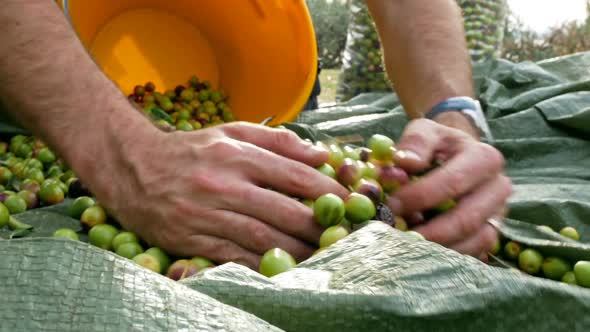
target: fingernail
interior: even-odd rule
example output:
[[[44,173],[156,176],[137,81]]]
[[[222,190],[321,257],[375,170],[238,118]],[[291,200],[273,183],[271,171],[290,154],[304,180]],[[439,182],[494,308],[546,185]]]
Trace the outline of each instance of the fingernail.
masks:
[[[398,150],[396,154],[396,157],[400,159],[410,160],[417,161],[422,161],[422,159],[419,155],[414,152],[410,150]]]
[[[402,203],[399,199],[394,197],[390,197],[387,201],[387,204],[391,210],[394,214],[395,215],[399,215],[402,213],[403,209]]]

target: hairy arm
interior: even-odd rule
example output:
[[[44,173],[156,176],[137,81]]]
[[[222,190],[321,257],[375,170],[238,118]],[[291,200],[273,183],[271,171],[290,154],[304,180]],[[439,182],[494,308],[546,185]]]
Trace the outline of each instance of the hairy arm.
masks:
[[[155,129],[149,125],[149,120],[133,109],[114,83],[110,81],[90,58],[57,5],[53,1],[41,0],[4,0],[0,15],[0,25],[3,31],[0,35],[0,96],[3,106],[24,125],[44,140],[75,169],[82,180],[91,185],[110,182],[97,177],[110,173],[103,170],[115,164],[120,165],[124,160],[123,155],[130,142],[141,139],[142,135],[148,135]]]
[[[454,0],[365,0],[374,20],[383,45],[386,70],[407,113],[410,118],[418,118],[438,103],[452,96],[474,96],[470,59],[464,35],[461,13]],[[441,123],[463,130],[477,138],[478,134],[466,118],[459,114],[444,114],[435,119]]]

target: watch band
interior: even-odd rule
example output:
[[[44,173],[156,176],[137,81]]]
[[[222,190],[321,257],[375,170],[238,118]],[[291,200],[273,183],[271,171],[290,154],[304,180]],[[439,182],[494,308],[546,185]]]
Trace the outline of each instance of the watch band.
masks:
[[[480,108],[474,99],[466,97],[453,97],[445,100],[441,102],[435,106],[427,113],[425,115],[426,118],[431,119],[444,112],[449,111],[454,111],[468,109],[476,111]]]
[[[468,117],[476,128],[480,131],[480,135],[489,143],[493,143],[493,137],[481,108],[479,101],[468,97],[452,97],[438,104],[425,114],[425,118],[431,119],[444,112],[456,111],[460,112]]]

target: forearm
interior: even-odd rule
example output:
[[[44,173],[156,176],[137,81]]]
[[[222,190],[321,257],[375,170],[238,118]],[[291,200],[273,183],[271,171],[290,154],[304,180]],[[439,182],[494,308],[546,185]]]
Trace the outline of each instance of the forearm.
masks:
[[[461,14],[458,5],[452,0],[366,0],[380,35],[384,52],[385,67],[406,112],[410,118],[418,118],[438,103],[450,97],[474,95],[470,60],[465,40]],[[468,130],[473,129],[466,118],[452,116],[441,116],[439,120],[454,127]]]
[[[80,176],[91,181],[99,181],[92,178],[96,171],[119,161],[114,159],[118,157],[107,149],[123,151],[126,139],[138,138],[140,132],[149,130],[148,120],[139,113],[132,110],[128,102],[118,89],[100,70],[88,55],[55,3],[47,0],[12,0],[4,2],[0,17],[0,24],[3,28],[0,40],[0,97],[6,109],[35,134],[44,140],[75,169]]]

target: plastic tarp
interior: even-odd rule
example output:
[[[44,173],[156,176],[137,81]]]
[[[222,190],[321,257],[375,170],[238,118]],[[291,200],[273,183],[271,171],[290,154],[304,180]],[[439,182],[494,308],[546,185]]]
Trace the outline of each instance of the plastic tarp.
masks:
[[[37,226],[25,239],[0,240],[0,331],[162,331],[185,330],[247,331],[272,330],[271,325],[287,331],[590,331],[590,290],[524,274],[516,269],[489,265],[430,242],[416,240],[380,222],[372,222],[292,270],[269,279],[236,264],[225,264],[180,282],[175,282],[140,268],[127,260],[80,242],[34,237],[50,232],[53,224],[74,222],[63,215],[63,205],[17,217]],[[533,64],[492,61],[478,64],[475,69],[476,86],[496,139],[495,146],[503,152],[507,161],[507,173],[513,180],[515,192],[510,201],[510,214],[500,228],[504,236],[538,248],[544,254],[558,255],[571,260],[590,259],[590,71],[590,52]],[[399,137],[407,120],[396,97],[391,94],[364,94],[338,106],[303,113],[298,121],[285,125],[304,137],[319,139],[359,133],[366,138],[375,133],[387,134],[395,139]],[[535,227],[543,224],[558,229],[566,225],[577,227],[582,241],[576,242]]]

